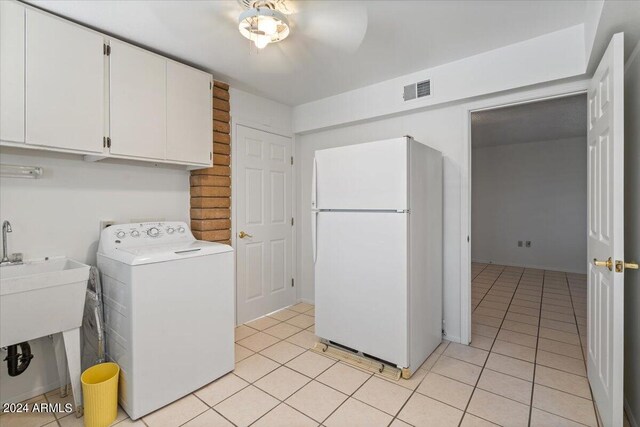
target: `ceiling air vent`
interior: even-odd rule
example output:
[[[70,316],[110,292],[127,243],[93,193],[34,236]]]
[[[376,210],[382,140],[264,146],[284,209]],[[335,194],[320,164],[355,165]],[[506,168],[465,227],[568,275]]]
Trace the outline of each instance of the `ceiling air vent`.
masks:
[[[431,95],[431,85],[430,80],[425,80],[420,82],[404,86],[404,92],[403,96],[405,102],[406,101]]]

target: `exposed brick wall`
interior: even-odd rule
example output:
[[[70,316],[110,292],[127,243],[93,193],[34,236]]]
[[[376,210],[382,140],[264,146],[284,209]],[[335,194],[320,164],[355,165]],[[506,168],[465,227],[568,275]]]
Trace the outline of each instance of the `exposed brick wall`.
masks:
[[[231,196],[230,145],[231,141],[230,132],[230,120],[229,85],[215,80],[213,90],[213,166],[210,168],[193,171],[190,178],[191,206],[191,227],[195,237],[200,240],[213,241],[230,244],[231,232],[231,222],[230,218]]]

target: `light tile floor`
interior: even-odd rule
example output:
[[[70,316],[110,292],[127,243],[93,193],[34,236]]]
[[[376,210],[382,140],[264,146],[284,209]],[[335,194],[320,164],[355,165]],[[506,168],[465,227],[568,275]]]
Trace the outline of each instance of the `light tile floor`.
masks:
[[[401,426],[596,426],[597,422],[584,363],[586,320],[586,277],[582,275],[474,263],[472,267],[473,341],[469,347],[444,341],[409,380],[391,381],[309,350],[316,342],[313,305],[300,303],[236,328],[236,370],[228,375],[134,423],[120,410],[116,425],[122,427],[130,425],[155,427],[298,426],[354,427]],[[80,426],[83,422],[72,415],[47,415],[21,417],[10,415],[0,416],[0,426]],[[53,392],[33,399],[59,402],[61,397]]]

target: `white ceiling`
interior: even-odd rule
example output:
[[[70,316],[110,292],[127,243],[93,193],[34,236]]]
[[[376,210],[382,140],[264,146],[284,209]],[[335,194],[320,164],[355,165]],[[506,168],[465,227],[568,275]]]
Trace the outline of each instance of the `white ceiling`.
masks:
[[[477,112],[472,113],[472,148],[479,148],[520,143],[547,141],[578,137],[587,137],[587,105],[586,94],[573,96]]]
[[[227,81],[235,86],[290,105],[296,105],[445,63],[521,41],[584,22],[585,0],[519,1],[311,1],[286,0],[289,8],[295,12],[290,17],[292,32],[289,38],[257,53],[237,31],[237,17],[242,10],[237,1],[202,1],[30,0],[34,5],[212,72],[216,78]]]

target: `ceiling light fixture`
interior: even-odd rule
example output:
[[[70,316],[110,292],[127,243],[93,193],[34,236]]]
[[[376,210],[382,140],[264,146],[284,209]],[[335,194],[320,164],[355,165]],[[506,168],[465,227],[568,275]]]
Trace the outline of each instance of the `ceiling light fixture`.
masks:
[[[239,32],[246,38],[253,42],[258,49],[262,49],[270,43],[275,43],[283,40],[290,34],[290,29],[288,21],[285,15],[274,8],[270,2],[262,1],[258,1],[253,4],[253,7],[243,12],[239,18]]]

